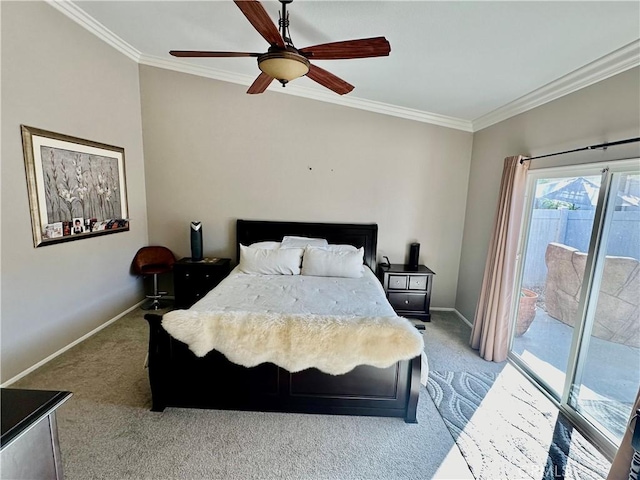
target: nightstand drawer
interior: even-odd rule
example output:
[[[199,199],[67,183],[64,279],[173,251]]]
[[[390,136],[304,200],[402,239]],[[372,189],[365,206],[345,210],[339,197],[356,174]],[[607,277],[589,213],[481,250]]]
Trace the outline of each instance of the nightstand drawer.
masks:
[[[427,290],[427,281],[428,277],[420,275],[413,275],[409,277],[409,290]]]
[[[388,284],[388,290],[407,290],[407,281],[408,279],[406,275],[389,275]]]
[[[207,262],[206,260],[201,262],[194,262],[188,259],[182,259],[174,264],[174,282],[175,304],[177,308],[187,309],[192,305],[203,297],[230,273],[230,259],[219,259],[216,261]]]
[[[406,311],[425,311],[426,293],[395,293],[389,292],[389,301],[395,310]]]
[[[188,289],[197,286],[208,291],[214,287],[225,277],[227,272],[223,270],[215,271],[211,270],[199,269],[199,271],[195,269],[188,270],[178,268],[180,269],[176,269],[176,275],[175,275],[179,282],[184,282],[185,285],[189,285]]]

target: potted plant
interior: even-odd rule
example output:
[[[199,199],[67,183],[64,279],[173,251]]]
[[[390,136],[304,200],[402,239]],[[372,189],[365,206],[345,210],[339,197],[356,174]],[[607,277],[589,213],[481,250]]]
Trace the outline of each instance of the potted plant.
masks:
[[[518,311],[517,314],[516,330],[515,335],[518,337],[524,334],[529,328],[535,317],[536,311],[536,303],[538,298],[538,294],[531,290],[525,288],[521,288]]]

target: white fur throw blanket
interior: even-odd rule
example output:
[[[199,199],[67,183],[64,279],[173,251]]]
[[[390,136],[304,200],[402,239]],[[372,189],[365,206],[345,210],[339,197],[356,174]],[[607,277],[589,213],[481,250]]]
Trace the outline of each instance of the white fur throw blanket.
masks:
[[[188,345],[195,355],[202,357],[214,349],[222,353],[232,362],[247,367],[252,367],[265,362],[271,362],[291,372],[295,372],[314,367],[326,373],[336,375],[347,373],[358,365],[366,364],[385,369],[400,360],[409,360],[421,354],[424,346],[422,336],[407,319],[400,317],[367,317],[220,311],[199,312],[188,310],[175,310],[164,315],[162,325],[170,335]]]

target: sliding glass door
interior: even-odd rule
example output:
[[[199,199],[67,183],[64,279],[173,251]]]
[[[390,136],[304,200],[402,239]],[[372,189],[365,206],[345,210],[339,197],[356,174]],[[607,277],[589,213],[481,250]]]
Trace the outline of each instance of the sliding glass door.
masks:
[[[610,182],[600,229],[596,241],[598,247],[594,253],[593,271],[590,292],[586,301],[586,314],[584,320],[584,332],[579,345],[579,353],[574,375],[568,387],[567,401],[570,407],[585,417],[619,445],[640,383],[640,317],[639,313],[640,293],[640,213],[639,196],[640,176],[637,172],[611,169],[609,173]]]
[[[514,336],[511,351],[534,373],[543,381],[546,387],[557,400],[561,399],[568,369],[581,288],[583,280],[587,254],[594,223],[595,213],[602,177],[601,168],[555,170],[542,174],[531,173],[529,181],[528,222],[525,254],[522,259],[523,268],[521,274],[520,287],[517,292],[518,301]]]
[[[530,171],[517,284],[510,357],[556,399],[564,412],[570,416],[606,449],[612,450],[620,441],[640,382],[640,169],[638,160],[612,163],[606,166],[583,166]]]

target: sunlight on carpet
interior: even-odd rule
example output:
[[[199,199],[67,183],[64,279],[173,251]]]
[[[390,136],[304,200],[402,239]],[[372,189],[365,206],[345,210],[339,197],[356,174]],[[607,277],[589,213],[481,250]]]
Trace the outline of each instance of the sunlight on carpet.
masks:
[[[430,372],[428,390],[463,456],[476,479],[516,478],[537,480],[560,478],[601,479],[605,478],[610,466],[609,462],[561,416],[553,403],[549,400],[512,367],[508,366],[500,373]]]

